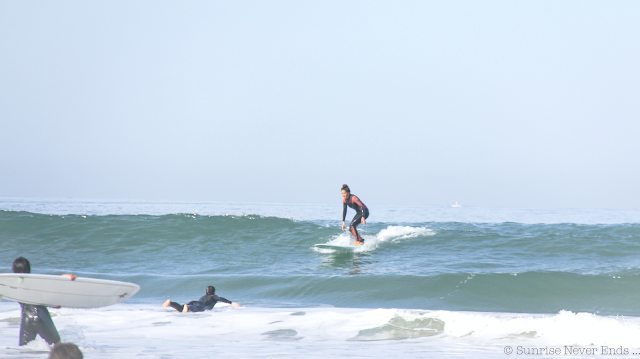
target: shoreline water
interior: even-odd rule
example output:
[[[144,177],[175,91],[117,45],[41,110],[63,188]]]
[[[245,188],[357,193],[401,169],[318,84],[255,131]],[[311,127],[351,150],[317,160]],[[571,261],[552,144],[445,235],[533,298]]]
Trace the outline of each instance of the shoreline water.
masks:
[[[218,356],[233,358],[266,357],[317,358],[331,356],[354,358],[388,357],[449,358],[473,357],[486,358],[503,358],[506,348],[559,348],[563,351],[565,346],[577,349],[627,348],[632,353],[638,352],[636,339],[640,333],[640,318],[598,316],[586,313],[524,314],[387,309],[321,308],[256,308],[242,307],[236,310],[225,307],[208,312],[183,314],[163,308],[159,305],[118,304],[111,307],[89,310],[67,309],[51,309],[52,315],[64,341],[70,341],[79,345],[87,358],[200,358]],[[0,302],[0,357],[46,358],[47,344],[39,339],[24,347],[15,346],[19,308],[16,303]],[[577,355],[571,357],[586,358],[593,355]]]

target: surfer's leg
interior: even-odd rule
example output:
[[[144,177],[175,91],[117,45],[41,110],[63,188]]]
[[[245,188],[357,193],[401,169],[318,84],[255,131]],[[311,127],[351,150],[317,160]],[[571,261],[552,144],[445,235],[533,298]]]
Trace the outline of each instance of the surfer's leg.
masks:
[[[354,237],[356,241],[359,241],[359,235],[357,231],[356,226],[352,225],[349,230],[350,232]]]
[[[350,222],[350,227],[349,229],[351,233],[354,237],[357,245],[359,241],[361,245],[364,243],[364,239],[360,236],[357,230],[357,226],[361,223],[362,213],[358,212],[354,217],[351,223]]]
[[[20,303],[22,308],[19,341],[19,346],[25,345],[36,338],[38,332],[37,329],[37,311],[35,306],[27,304]]]
[[[365,220],[368,219],[369,215],[369,212],[367,208],[366,208],[364,209],[363,210],[363,215],[360,219],[357,223],[358,224],[360,224],[362,219],[361,218],[364,217]],[[358,234],[359,240],[363,245],[364,243],[364,238]]]
[[[20,331],[19,342],[19,346],[23,346],[32,341],[36,338],[37,334],[37,329],[35,324],[30,321],[25,321],[23,320],[21,324]]]
[[[204,311],[204,303],[199,301],[191,301],[184,306],[189,308],[186,310],[189,312],[200,312]]]
[[[22,324],[20,328],[19,345],[20,346],[26,345],[27,344],[35,339],[37,335],[37,331],[35,327],[31,325],[26,325]]]
[[[170,306],[174,309],[180,312],[184,311],[183,310],[183,306],[176,302],[172,302],[169,300],[163,304],[163,307]],[[168,301],[168,305],[167,303]]]
[[[38,315],[40,319],[38,325],[38,334],[50,345],[60,342],[60,337],[58,332],[56,328],[46,307],[42,306],[37,306]]]

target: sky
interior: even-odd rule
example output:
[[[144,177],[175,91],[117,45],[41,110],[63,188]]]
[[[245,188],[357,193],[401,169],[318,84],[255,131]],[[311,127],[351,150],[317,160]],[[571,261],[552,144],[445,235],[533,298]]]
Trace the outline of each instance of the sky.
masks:
[[[469,206],[529,208],[640,208],[640,65],[640,1],[466,1],[122,1],[92,2],[0,1],[0,197],[24,197],[193,201],[341,203],[340,188],[344,182],[367,204],[448,205],[456,201]]]

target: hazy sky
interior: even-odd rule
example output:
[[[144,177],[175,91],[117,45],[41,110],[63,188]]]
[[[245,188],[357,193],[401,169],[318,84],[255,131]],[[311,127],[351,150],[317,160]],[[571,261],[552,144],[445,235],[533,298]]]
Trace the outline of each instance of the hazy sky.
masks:
[[[345,182],[368,204],[447,205],[459,200],[463,205],[535,208],[640,208],[640,1],[256,1],[252,2],[70,1],[0,1],[0,196],[124,199],[340,203],[340,186]]]

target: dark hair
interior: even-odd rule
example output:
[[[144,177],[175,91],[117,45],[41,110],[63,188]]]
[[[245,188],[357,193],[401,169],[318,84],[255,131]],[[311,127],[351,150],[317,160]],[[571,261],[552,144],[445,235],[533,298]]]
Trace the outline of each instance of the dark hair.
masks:
[[[13,273],[29,273],[31,272],[30,263],[26,258],[22,257],[19,257],[13,261],[12,269]]]
[[[49,359],[83,359],[83,355],[79,348],[75,344],[71,343],[63,343],[59,342],[54,346],[49,355]]]
[[[206,290],[206,294],[210,295],[214,295],[215,293],[215,287],[211,286],[208,286]]]
[[[350,189],[348,185],[347,184],[343,184],[341,190],[343,190],[347,192],[348,193],[350,193]]]

